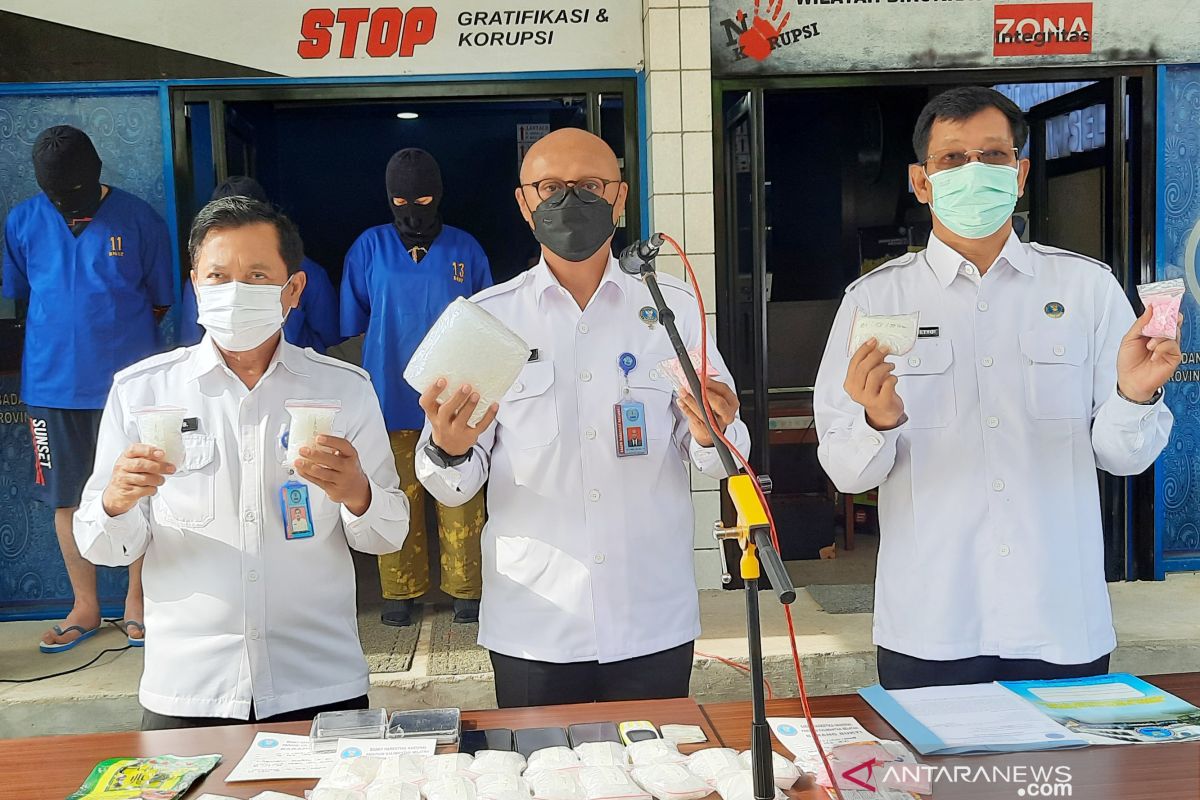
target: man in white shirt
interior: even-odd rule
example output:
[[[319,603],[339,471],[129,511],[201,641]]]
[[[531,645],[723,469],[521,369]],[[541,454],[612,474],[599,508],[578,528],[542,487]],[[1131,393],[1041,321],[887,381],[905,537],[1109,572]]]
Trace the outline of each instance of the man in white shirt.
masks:
[[[1141,337],[1150,314],[1137,321],[1124,292],[1105,265],[1074,253],[1018,241],[1010,218],[1031,166],[1018,156],[1029,132],[1019,107],[992,89],[967,88],[948,91],[931,101],[918,121],[913,143],[920,162],[909,170],[917,198],[932,206],[934,230],[927,251],[899,258],[850,285],[833,327],[817,381],[815,407],[821,462],[841,492],[856,493],[880,486],[880,537],[874,621],[881,684],[887,688],[1081,676],[1106,673],[1115,638],[1103,568],[1103,543],[1096,468],[1127,476],[1149,468],[1168,440],[1172,418],[1162,401],[1162,388],[1180,361],[1179,342]],[[894,358],[873,339],[852,354],[846,353],[855,312],[880,316],[920,312],[920,333],[911,352]]]
[[[442,381],[420,399],[428,418],[417,454],[417,477],[440,502],[453,507],[469,500],[488,482],[488,521],[483,534],[483,584],[479,643],[491,651],[500,707],[687,696],[695,641],[700,629],[692,550],[694,524],[687,463],[715,478],[726,477],[692,398],[677,398],[660,364],[674,355],[644,283],[620,270],[610,246],[628,192],[613,152],[598,136],[567,128],[551,134],[532,147],[523,163],[516,200],[542,247],[541,263],[513,280],[475,295],[474,301],[521,335],[534,351],[513,388],[474,428],[467,423],[480,398],[466,386],[444,406],[437,403]],[[750,434],[740,419],[732,380],[710,337],[707,353],[719,374],[707,384],[718,425],[742,452],[748,452]],[[700,318],[692,291],[665,274],[659,279],[689,348],[701,346]],[[637,408],[640,403],[645,423],[619,430],[616,419]]]
[[[368,671],[357,635],[354,573],[350,548],[378,555],[400,549],[408,529],[408,503],[399,485],[379,405],[367,375],[356,367],[286,343],[280,334],[286,311],[296,308],[305,284],[302,243],[293,224],[275,209],[246,197],[229,197],[209,203],[194,220],[189,243],[201,323],[208,332],[200,344],[144,360],[116,375],[101,422],[96,464],[74,524],[81,553],[94,564],[123,565],[145,556],[147,640],[140,695],[145,729],[307,719],[320,710],[367,707]],[[303,448],[293,466],[287,460],[288,401],[339,402],[331,433]],[[175,407],[184,411],[182,460],[169,464],[163,444],[142,444],[138,409]]]

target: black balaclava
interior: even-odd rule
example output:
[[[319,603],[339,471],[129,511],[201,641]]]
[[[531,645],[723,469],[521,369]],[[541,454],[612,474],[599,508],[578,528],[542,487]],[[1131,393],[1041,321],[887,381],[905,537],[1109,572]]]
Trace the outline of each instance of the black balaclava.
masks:
[[[269,205],[269,200],[263,187],[252,177],[237,175],[228,178],[214,189],[210,200],[216,200],[234,196],[247,197]]]
[[[439,208],[443,195],[443,188],[440,170],[436,160],[426,151],[414,148],[399,150],[389,161],[386,172],[386,183],[389,207],[394,217],[394,223],[405,247],[417,262],[423,257],[443,229]],[[433,202],[423,206],[416,203],[417,198],[431,196]],[[398,206],[393,202],[393,198],[402,198],[407,201],[405,205]]]
[[[68,223],[93,217],[100,205],[102,192],[100,180],[102,163],[92,142],[84,132],[71,126],[61,125],[46,129],[38,137],[33,147],[32,156],[36,182]]]

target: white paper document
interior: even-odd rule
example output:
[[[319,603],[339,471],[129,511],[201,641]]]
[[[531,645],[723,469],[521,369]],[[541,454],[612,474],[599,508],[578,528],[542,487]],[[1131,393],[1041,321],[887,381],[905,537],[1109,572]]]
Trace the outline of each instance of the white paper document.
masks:
[[[369,740],[340,738],[337,743],[336,753],[341,760],[363,756],[383,758],[405,755],[429,756],[435,754],[437,743],[435,738],[413,738],[375,739]]]
[[[819,761],[819,754],[814,744],[806,721],[802,718],[779,718],[769,717],[768,722],[777,739],[794,755],[796,763]],[[826,752],[837,746],[858,742],[873,741],[877,738],[862,727],[854,717],[839,717],[837,718],[814,718],[813,722],[819,739]]]
[[[319,779],[329,772],[340,757],[338,752],[313,753],[310,736],[259,732],[243,758],[234,768],[226,780],[227,783],[264,780],[291,779]]]

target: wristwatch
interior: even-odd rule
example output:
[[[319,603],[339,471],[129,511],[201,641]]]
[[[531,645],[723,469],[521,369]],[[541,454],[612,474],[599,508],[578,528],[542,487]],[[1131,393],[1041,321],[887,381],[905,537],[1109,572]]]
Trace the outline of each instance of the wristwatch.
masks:
[[[456,456],[452,456],[442,449],[431,440],[425,447],[425,453],[430,460],[439,468],[454,468],[470,460],[473,454],[473,448],[469,450],[464,454]]]
[[[1151,406],[1155,404],[1164,396],[1165,390],[1163,387],[1159,387],[1152,397],[1146,401],[1136,401],[1129,398],[1121,391],[1118,384],[1117,392],[1120,397],[1128,402],[1139,405]]]

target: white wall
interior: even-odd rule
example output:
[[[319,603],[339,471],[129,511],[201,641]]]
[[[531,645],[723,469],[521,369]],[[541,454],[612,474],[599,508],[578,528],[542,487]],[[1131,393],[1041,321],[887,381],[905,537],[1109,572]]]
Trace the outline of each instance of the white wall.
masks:
[[[643,0],[648,106],[645,154],[649,163],[650,227],[676,237],[690,257],[709,316],[709,325],[715,328],[715,263],[712,114],[708,0]],[[720,513],[719,483],[693,473],[692,489],[696,513],[695,547],[697,580],[702,588],[718,588],[720,567],[712,527]],[[683,267],[676,255],[659,257],[660,269],[683,278]]]

